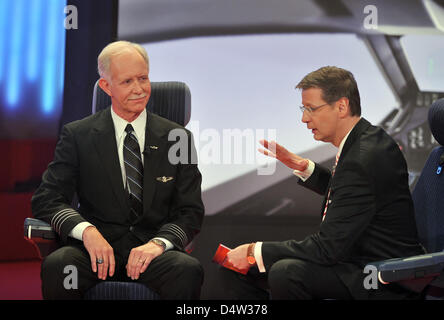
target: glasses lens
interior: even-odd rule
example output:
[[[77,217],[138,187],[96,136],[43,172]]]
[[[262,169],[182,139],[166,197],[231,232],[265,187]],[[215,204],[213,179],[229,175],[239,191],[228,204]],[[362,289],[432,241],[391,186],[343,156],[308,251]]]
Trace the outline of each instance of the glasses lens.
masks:
[[[312,113],[312,109],[310,107],[300,106],[300,110],[301,110],[303,114],[305,110],[306,111],[310,114]]]

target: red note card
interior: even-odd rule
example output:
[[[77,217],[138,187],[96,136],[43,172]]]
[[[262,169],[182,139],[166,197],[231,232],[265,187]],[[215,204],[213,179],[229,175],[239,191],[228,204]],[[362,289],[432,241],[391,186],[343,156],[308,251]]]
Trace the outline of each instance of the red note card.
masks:
[[[231,249],[227,247],[222,244],[219,244],[218,248],[212,260],[214,262],[224,267],[232,270],[242,274],[247,274],[249,269],[238,269],[233,266],[226,260],[226,256],[227,254]]]

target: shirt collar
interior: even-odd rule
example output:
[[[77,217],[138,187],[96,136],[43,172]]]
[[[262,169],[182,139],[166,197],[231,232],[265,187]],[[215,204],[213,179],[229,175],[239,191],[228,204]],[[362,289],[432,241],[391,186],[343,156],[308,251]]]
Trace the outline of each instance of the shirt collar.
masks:
[[[133,121],[131,123],[135,132],[135,134],[141,145],[145,137],[146,117],[147,119],[146,109],[144,109],[137,118]],[[115,129],[117,139],[120,140],[125,131],[126,126],[129,122],[125,120],[119,116],[114,112],[111,106],[111,114]]]
[[[339,158],[342,152],[342,150],[348,137],[352,130],[353,130],[354,127],[354,125],[342,140],[339,146],[337,156],[338,154],[338,158]]]

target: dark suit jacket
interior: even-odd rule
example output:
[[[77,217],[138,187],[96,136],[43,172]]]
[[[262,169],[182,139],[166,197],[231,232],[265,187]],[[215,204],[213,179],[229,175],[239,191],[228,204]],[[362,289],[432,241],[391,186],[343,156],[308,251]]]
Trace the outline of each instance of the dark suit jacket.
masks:
[[[276,261],[286,258],[297,258],[333,268],[355,298],[364,299],[374,295],[380,297],[381,290],[375,293],[364,289],[363,282],[365,275],[362,268],[368,263],[390,258],[410,256],[425,253],[418,240],[412,199],[409,191],[407,166],[404,158],[397,144],[383,129],[373,126],[366,120],[362,118],[351,131],[345,143],[333,179],[330,171],[317,164],[311,177],[303,183],[300,179],[299,184],[326,196],[331,183],[330,203],[324,220],[321,224],[319,232],[309,236],[302,241],[268,242],[263,243],[262,252],[265,266],[268,270]]]
[[[81,120],[70,123],[63,127],[55,152],[54,158],[43,175],[42,182],[32,198],[32,208],[34,216],[51,224],[65,242],[73,226],[85,220],[95,225],[108,242],[112,243],[131,232],[144,243],[156,236],[163,237],[171,241],[177,249],[183,250],[186,246],[200,230],[204,214],[204,208],[201,198],[201,175],[196,164],[185,163],[171,164],[168,158],[168,150],[177,141],[167,141],[170,130],[184,128],[177,124],[151,113],[147,112],[144,165],[143,200],[143,214],[135,222],[130,219],[129,194],[125,191],[119,162],[114,127],[109,108]],[[188,140],[189,161],[191,153],[195,151],[191,133],[184,129]],[[74,209],[71,205],[75,192],[78,197],[79,207]],[[169,181],[161,177],[173,177]]]

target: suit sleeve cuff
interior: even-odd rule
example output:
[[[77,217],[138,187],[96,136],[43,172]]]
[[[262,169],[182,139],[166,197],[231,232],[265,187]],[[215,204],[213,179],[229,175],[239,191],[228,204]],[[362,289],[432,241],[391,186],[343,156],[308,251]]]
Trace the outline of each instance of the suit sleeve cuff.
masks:
[[[310,160],[308,160],[309,163],[307,168],[303,171],[295,170],[292,172],[303,181],[305,182],[312,174],[314,172],[315,166],[314,162]]]
[[[262,273],[266,272],[266,270],[263,262],[262,253],[262,242],[256,242],[254,250],[254,255],[258,269]]]
[[[168,223],[160,228],[159,232],[157,233],[156,237],[161,238],[169,239],[173,246],[176,246],[177,248],[184,249],[188,244],[189,243],[187,234],[185,232],[182,228],[177,225],[172,223]]]
[[[54,214],[51,219],[50,224],[53,229],[60,237],[63,243],[65,243],[70,233],[75,226],[81,223],[86,221],[77,211],[69,207],[66,207]]]

